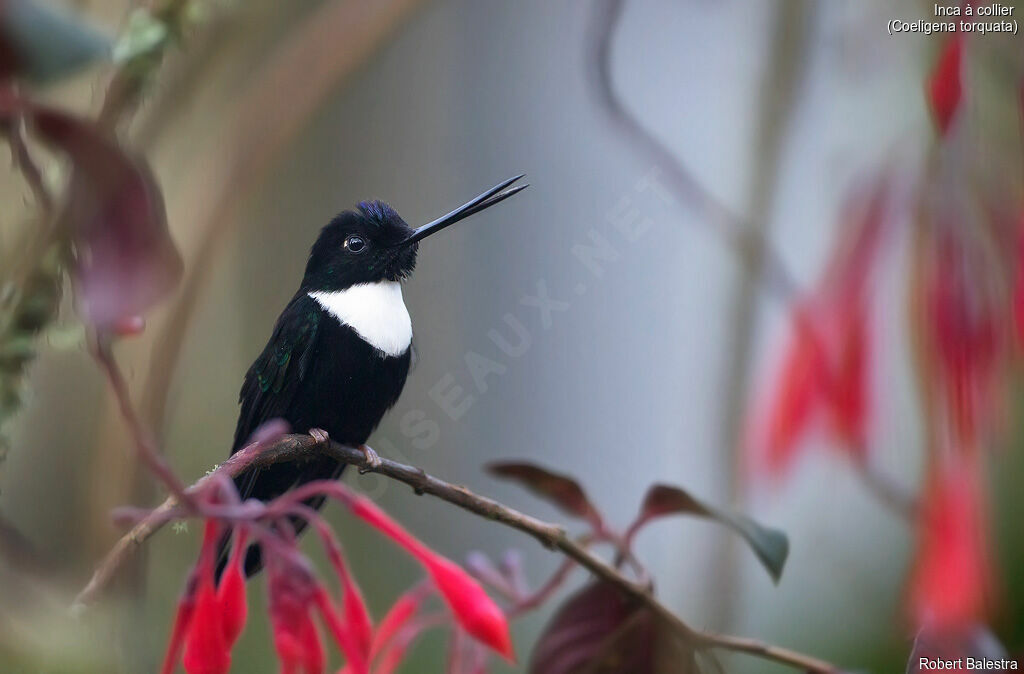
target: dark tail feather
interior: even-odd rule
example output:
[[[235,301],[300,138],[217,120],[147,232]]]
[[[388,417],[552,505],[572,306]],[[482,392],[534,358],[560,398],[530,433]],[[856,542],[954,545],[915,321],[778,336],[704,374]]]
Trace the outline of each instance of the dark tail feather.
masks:
[[[310,461],[280,464],[269,467],[244,472],[234,479],[242,500],[253,498],[266,502],[296,487],[315,480],[339,478],[346,465],[333,459],[320,457]],[[244,562],[245,573],[247,577],[254,575],[262,568],[262,556],[260,546],[254,543],[248,547]],[[216,577],[219,580],[230,558],[231,546],[231,535],[226,533],[218,544],[218,551]],[[296,536],[306,528],[306,522],[303,518],[289,517]],[[321,508],[325,500],[322,495],[304,501],[305,505],[317,510]]]

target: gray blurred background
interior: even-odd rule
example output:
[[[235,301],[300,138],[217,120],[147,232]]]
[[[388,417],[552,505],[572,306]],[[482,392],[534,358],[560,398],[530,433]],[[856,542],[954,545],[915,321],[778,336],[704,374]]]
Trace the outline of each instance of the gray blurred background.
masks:
[[[902,671],[901,591],[912,539],[835,453],[807,451],[786,484],[743,496],[736,470],[742,415],[782,333],[786,308],[727,240],[703,203],[671,191],[667,173],[618,126],[595,93],[595,16],[600,6],[587,2],[260,2],[214,3],[204,26],[174,54],[129,135],[149,156],[164,187],[172,231],[187,260],[184,291],[151,317],[147,334],[118,348],[138,398],[180,474],[192,479],[222,459],[234,429],[239,382],[298,283],[311,242],[333,214],[367,198],[383,198],[412,224],[432,219],[503,178],[525,171],[531,186],[524,194],[425,243],[416,274],[405,288],[419,360],[400,401],[370,442],[382,455],[415,464],[542,518],[563,521],[561,514],[514,486],[493,481],[481,467],[498,459],[526,459],[576,476],[615,524],[626,525],[651,482],[676,483],[715,503],[735,505],[789,534],[793,552],[780,585],[774,586],[753,557],[709,523],[675,519],[656,523],[639,538],[638,555],[649,563],[662,599],[695,626],[751,635],[863,669]],[[896,13],[925,15],[924,3],[852,2],[678,2],[628,1],[612,42],[610,77],[624,105],[716,201],[765,234],[802,287],[814,284],[837,233],[839,206],[852,181],[885,161],[913,167],[932,135],[920,85],[937,43],[923,36],[886,36],[883,24]],[[49,350],[33,371],[31,403],[20,418],[3,475],[2,509],[78,585],[117,536],[107,514],[112,506],[157,500],[128,458],[127,441],[98,372],[81,347]],[[123,671],[152,671],[163,646],[175,598],[197,547],[195,526],[186,535],[164,531],[150,544],[144,588],[122,595],[133,619],[118,611],[90,635],[100,661]],[[874,374],[879,389],[872,451],[900,483],[916,484],[921,441],[906,356],[901,269],[879,280],[886,355]],[[499,556],[508,548],[521,549],[531,581],[539,584],[560,560],[525,537],[378,478],[347,475],[418,535],[457,560],[473,549]],[[336,508],[329,508],[372,606],[380,613],[419,574],[413,563]],[[275,671],[262,611],[255,607],[233,671]],[[445,638],[435,632],[422,641],[402,672],[439,671]],[[63,102],[94,106],[101,90],[89,73],[47,95]],[[515,640],[524,659],[553,604],[515,625]],[[122,24],[124,2],[79,3],[111,29]],[[488,333],[519,341],[510,321],[528,336],[521,353],[505,353]],[[727,657],[731,672],[775,671],[762,661]],[[614,259],[587,258],[596,237],[612,246]],[[558,304],[548,317],[532,303],[540,289]],[[447,391],[464,408],[454,416],[437,401]],[[180,359],[166,344],[180,330]],[[4,198],[18,199],[16,187],[4,185]],[[491,371],[474,381],[473,364]],[[621,224],[643,231],[632,241]]]

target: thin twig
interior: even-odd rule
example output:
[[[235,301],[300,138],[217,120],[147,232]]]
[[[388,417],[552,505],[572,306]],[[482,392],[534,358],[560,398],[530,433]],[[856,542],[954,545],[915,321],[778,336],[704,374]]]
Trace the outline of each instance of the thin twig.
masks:
[[[191,494],[226,476],[234,477],[250,467],[263,467],[286,462],[302,462],[325,456],[408,484],[418,494],[430,494],[486,519],[496,521],[527,534],[549,549],[557,550],[591,572],[596,577],[615,586],[626,595],[652,612],[680,637],[697,649],[720,648],[748,653],[819,674],[838,672],[837,668],[826,661],[746,638],[708,633],[692,628],[656,599],[648,587],[634,582],[568,535],[561,526],[541,521],[467,489],[432,476],[419,468],[382,458],[379,467],[370,467],[364,450],[335,443],[319,443],[309,435],[287,435],[264,445],[256,443],[238,452],[186,491]],[[89,583],[76,599],[74,605],[80,610],[97,598],[121,564],[168,520],[167,513],[178,505],[173,496],[125,535],[103,560]]]
[[[20,172],[33,193],[41,212],[45,216],[53,211],[54,199],[44,181],[42,172],[33,157],[28,147],[24,133],[24,120],[20,117],[0,127],[4,131],[9,144],[14,165]]]
[[[132,403],[126,382],[113,356],[109,339],[100,334],[96,341],[94,350],[96,360],[101,366],[109,381],[120,408],[121,415],[128,426],[133,439],[137,455],[165,485],[178,501],[193,506],[190,496],[186,492],[185,486],[162,457],[153,434],[141,420]]]

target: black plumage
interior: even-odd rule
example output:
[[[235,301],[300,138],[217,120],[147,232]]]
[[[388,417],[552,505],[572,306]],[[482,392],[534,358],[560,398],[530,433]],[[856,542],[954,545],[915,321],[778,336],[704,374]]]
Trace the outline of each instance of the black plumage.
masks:
[[[340,213],[322,230],[311,251],[301,285],[276,322],[272,337],[247,372],[240,394],[241,409],[231,453],[245,446],[256,429],[273,418],[285,419],[295,433],[321,429],[337,442],[354,446],[363,445],[386,413],[397,401],[405,383],[411,360],[411,328],[395,342],[379,348],[380,334],[367,336],[328,309],[332,297],[346,297],[355,287],[404,282],[415,269],[418,240],[504,199],[526,186],[508,187],[522,176],[504,182],[447,215],[417,229],[410,228],[393,209],[381,202],[362,202],[356,210]],[[235,479],[241,497],[266,501],[311,480],[338,478],[346,465],[323,456],[308,460],[246,471]],[[251,546],[246,555],[246,572],[251,575],[261,567],[259,546]],[[375,307],[367,307],[363,301],[359,308],[366,321],[373,324]],[[220,568],[226,562],[229,540],[221,543]],[[391,302],[379,311],[396,311],[396,306]],[[319,508],[323,499],[316,499],[308,504]],[[401,304],[401,294],[387,294]],[[295,521],[295,529],[301,531],[303,523]]]

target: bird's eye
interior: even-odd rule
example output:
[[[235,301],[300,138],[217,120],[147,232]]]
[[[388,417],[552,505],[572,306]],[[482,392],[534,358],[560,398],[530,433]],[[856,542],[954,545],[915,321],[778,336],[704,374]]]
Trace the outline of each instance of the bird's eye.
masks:
[[[353,235],[345,239],[343,246],[346,251],[357,254],[365,251],[367,247],[365,240],[359,236]]]

